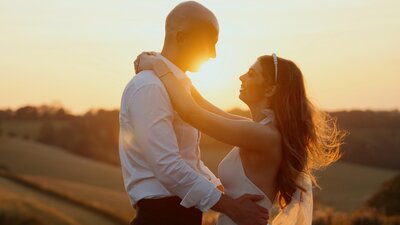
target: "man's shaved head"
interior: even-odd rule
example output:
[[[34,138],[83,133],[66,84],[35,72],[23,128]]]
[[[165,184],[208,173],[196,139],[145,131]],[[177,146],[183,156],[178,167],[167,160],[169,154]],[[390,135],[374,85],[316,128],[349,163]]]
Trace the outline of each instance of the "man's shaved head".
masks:
[[[215,46],[218,40],[219,28],[218,22],[214,14],[208,9],[199,3],[192,1],[188,1],[179,4],[171,11],[167,17],[165,27],[165,39],[162,54],[171,60],[183,70],[188,71],[197,71],[202,63],[211,58],[216,58],[216,50]]]
[[[208,26],[211,29],[215,29],[218,33],[219,27],[217,19],[213,13],[208,9],[199,3],[192,1],[188,1],[178,4],[168,15],[166,21],[165,27],[166,31],[166,35],[173,34],[179,31],[187,31],[192,29],[196,29],[203,28]]]

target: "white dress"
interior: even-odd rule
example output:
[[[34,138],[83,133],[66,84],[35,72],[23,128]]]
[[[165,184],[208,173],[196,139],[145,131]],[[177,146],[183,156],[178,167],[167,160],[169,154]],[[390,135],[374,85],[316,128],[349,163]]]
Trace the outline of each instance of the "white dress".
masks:
[[[225,190],[225,194],[233,198],[237,198],[245,194],[250,194],[263,195],[264,199],[258,202],[259,205],[267,209],[270,213],[276,211],[277,205],[272,202],[262,190],[259,189],[245,174],[240,155],[240,147],[234,147],[220,163],[218,169],[219,176]],[[279,211],[273,220],[268,224],[277,225],[312,225],[313,204],[312,183],[310,177],[307,175],[300,175],[297,182],[307,191],[303,192],[298,188],[292,197],[292,201],[283,209]],[[220,214],[216,225],[237,225],[229,217],[221,213]],[[269,109],[263,112],[267,117],[259,123],[265,125],[269,123],[274,119],[273,112],[271,113]]]
[[[270,211],[273,205],[272,201],[267,197],[265,193],[254,184],[245,174],[240,155],[240,147],[234,147],[226,156],[219,165],[218,169],[218,173],[221,181],[224,187],[225,194],[232,198],[237,198],[245,194],[249,194],[262,195],[265,197],[261,201],[257,202],[259,205],[269,210]],[[221,213],[218,219],[217,225],[237,225],[229,217]],[[267,117],[259,123],[265,125],[272,121],[272,118]]]

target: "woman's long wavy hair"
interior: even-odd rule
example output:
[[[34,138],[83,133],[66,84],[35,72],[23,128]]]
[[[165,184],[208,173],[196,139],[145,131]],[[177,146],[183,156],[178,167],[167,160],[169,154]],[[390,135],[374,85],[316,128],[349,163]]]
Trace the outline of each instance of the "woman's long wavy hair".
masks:
[[[336,125],[336,120],[330,117],[328,114],[316,109],[307,96],[302,73],[295,63],[289,60],[278,58],[278,75],[275,82],[275,70],[272,56],[262,56],[258,58],[263,70],[263,75],[268,85],[276,85],[275,94],[270,98],[271,108],[274,109],[277,126],[281,134],[282,143],[282,159],[277,178],[277,186],[278,192],[277,201],[282,209],[291,202],[292,196],[297,189],[306,190],[297,183],[298,177],[303,174],[310,176],[314,185],[318,186],[315,178],[313,174],[316,170],[323,168],[336,161],[340,158],[340,146],[346,133],[339,130]]]

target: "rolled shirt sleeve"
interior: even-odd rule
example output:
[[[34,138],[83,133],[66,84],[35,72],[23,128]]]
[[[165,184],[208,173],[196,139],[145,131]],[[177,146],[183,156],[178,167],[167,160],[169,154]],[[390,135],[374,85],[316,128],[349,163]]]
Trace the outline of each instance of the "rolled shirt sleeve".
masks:
[[[222,184],[219,178],[216,177],[204,163],[203,161],[200,161],[200,164],[201,170],[205,172],[210,179],[210,180],[215,186],[216,187],[220,185],[222,185]]]
[[[207,211],[219,201],[221,194],[215,187],[214,183],[210,181],[204,176],[194,170],[180,155],[176,137],[172,123],[173,119],[174,113],[169,97],[164,87],[160,84],[148,84],[141,87],[130,96],[129,114],[136,131],[135,138],[146,160],[149,164],[155,176],[162,184],[165,188],[182,199],[181,205],[185,207],[195,207],[203,211]]]

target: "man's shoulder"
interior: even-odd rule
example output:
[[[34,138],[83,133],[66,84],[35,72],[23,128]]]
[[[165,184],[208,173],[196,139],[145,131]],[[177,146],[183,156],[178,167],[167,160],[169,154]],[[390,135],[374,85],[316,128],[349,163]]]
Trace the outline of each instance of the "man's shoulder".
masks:
[[[162,88],[164,87],[161,81],[160,80],[152,70],[145,70],[140,72],[133,77],[127,85],[129,87],[131,87],[136,90],[142,87],[147,86],[157,86]]]
[[[162,83],[160,80],[152,70],[144,70],[135,75],[132,79],[132,83],[136,85],[149,85],[153,84],[158,85],[162,85]]]
[[[131,96],[132,94],[145,87],[158,88],[164,92],[167,93],[164,86],[160,80],[152,70],[144,70],[133,76],[131,80],[128,83],[125,88],[124,95],[128,95]]]

